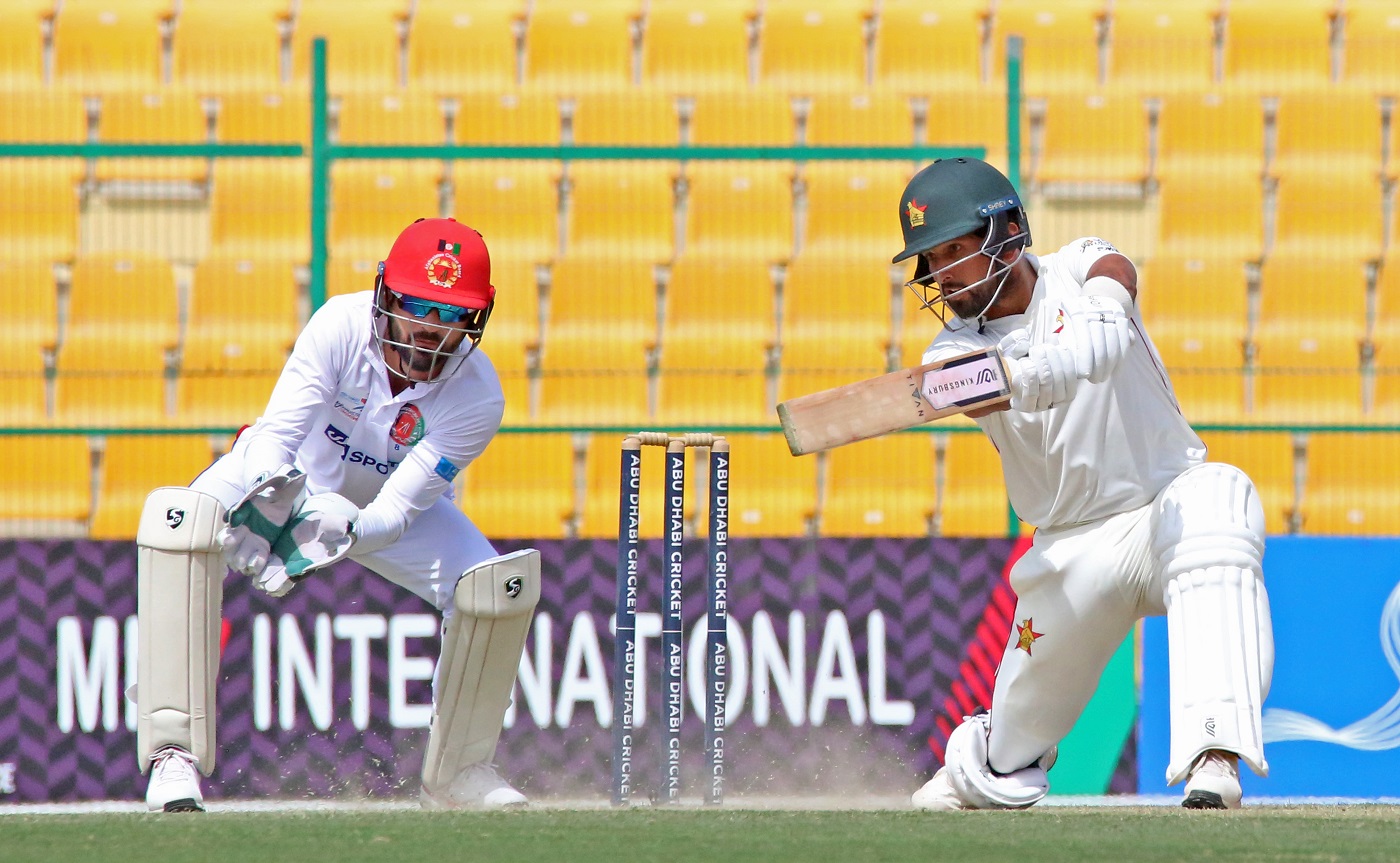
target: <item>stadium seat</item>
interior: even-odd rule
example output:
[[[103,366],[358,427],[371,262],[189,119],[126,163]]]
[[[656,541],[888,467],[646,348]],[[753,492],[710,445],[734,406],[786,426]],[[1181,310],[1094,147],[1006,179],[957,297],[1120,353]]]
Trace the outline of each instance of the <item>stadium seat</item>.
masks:
[[[864,19],[862,11],[854,7],[830,6],[818,3],[787,3],[765,7],[760,31],[757,82],[760,87],[793,96],[809,96],[827,92],[852,92],[866,87]]]
[[[1376,352],[1375,363],[1380,367],[1400,369],[1400,261],[1392,255],[1381,268],[1376,283],[1374,317],[1370,332],[1370,337]]]
[[[980,147],[985,151],[984,160],[1004,171],[1008,171],[1007,115],[1005,89],[987,87],[964,93],[935,93],[927,99],[927,121],[925,134],[927,145],[953,148]],[[1029,134],[1022,139],[1021,166],[1028,166]],[[1023,104],[1021,129],[1029,129],[1029,122]]]
[[[580,145],[677,146],[680,139],[680,123],[676,98],[667,93],[641,90],[580,95],[576,100],[572,121],[573,143]]]
[[[58,302],[52,265],[47,262],[0,259],[0,299],[7,311],[8,324],[6,337],[0,344],[0,376],[5,379],[4,393],[0,397],[0,426],[42,425],[46,414],[46,391],[45,380],[46,354],[51,354],[58,342]]]
[[[940,493],[935,522],[938,535],[954,537],[1003,537],[1008,535],[1011,516],[999,457],[995,448],[979,430],[944,435],[940,480]]]
[[[617,539],[619,524],[619,503],[622,433],[601,433],[590,434],[586,447],[584,475],[584,504],[579,514],[578,537],[594,539]],[[663,534],[663,511],[664,451],[662,447],[648,446],[641,449],[642,465],[639,532],[642,539],[655,539]],[[688,515],[698,509],[691,504],[703,491],[695,480],[697,459],[694,449],[688,448],[686,454],[686,510]],[[731,513],[731,535],[735,520]]]
[[[84,143],[87,139],[87,112],[82,97],[76,93],[45,89],[16,88],[0,91],[0,139],[8,143]],[[0,40],[0,57],[3,57],[4,43]]]
[[[1330,14],[1335,5],[1332,1],[1281,4],[1264,0],[1230,0],[1225,17],[1222,84],[1231,89],[1274,95],[1296,90],[1325,88],[1329,83],[1331,74]]]
[[[781,350],[778,401],[881,374],[886,370],[891,318],[891,285],[888,265],[876,262],[817,259],[800,256],[790,265],[784,285],[780,328]]]
[[[922,308],[922,301],[918,295],[901,282],[897,289],[902,314],[899,343],[900,355],[900,367],[906,367],[921,364],[924,353],[943,326],[936,314],[930,309]]]
[[[337,257],[333,255],[328,258],[326,268],[326,298],[342,295],[374,290],[377,277],[377,269],[378,257]]]
[[[405,93],[400,91],[383,93],[350,93],[341,98],[337,130],[337,141],[344,144],[410,144],[439,145],[447,142],[445,118],[438,96],[427,93]]]
[[[548,161],[504,160],[460,160],[454,163],[454,197],[452,213],[458,220],[478,230],[486,240],[492,256],[546,262],[553,259],[558,248],[559,163]]]
[[[1237,261],[1258,260],[1264,249],[1264,195],[1261,180],[1254,175],[1193,175],[1178,173],[1161,183],[1159,189],[1159,224],[1158,253],[1170,257],[1197,259],[1229,258]]]
[[[1251,418],[1245,413],[1245,381],[1243,365],[1230,368],[1177,367],[1168,369],[1174,394],[1184,416],[1191,424],[1243,424]]]
[[[517,84],[516,29],[520,22],[520,10],[505,4],[472,4],[418,3],[409,27],[407,61],[408,87],[440,96],[453,96],[469,93],[494,95],[514,89]]]
[[[596,92],[618,92],[628,89],[632,82],[632,15],[628,10],[605,4],[580,2],[552,4],[534,9],[526,25],[523,86],[542,92],[575,96]]]
[[[309,86],[312,55],[312,42],[317,36],[326,38],[327,88],[332,95],[343,95],[350,92],[382,92],[400,85],[399,22],[408,14],[407,0],[390,0],[386,2],[357,2],[354,15],[347,15],[344,4],[336,0],[301,0],[292,35],[292,82],[298,86]]]
[[[517,388],[522,381],[527,384],[528,354],[538,349],[540,340],[540,312],[536,268],[532,261],[499,257],[493,251],[491,281],[497,292],[495,305],[488,323],[488,337],[483,340],[482,348],[491,359],[499,374],[515,376]],[[529,409],[527,402],[509,407]],[[522,394],[515,392],[517,400]]]
[[[911,146],[914,142],[914,119],[908,99],[898,94],[876,91],[864,91],[857,93],[824,94],[813,97],[807,119],[806,143],[810,145],[833,146]]]
[[[1105,4],[1100,0],[998,0],[992,19],[991,37],[992,59],[989,80],[1004,87],[1005,69],[1005,43],[1008,35],[1015,34],[1024,39],[1022,74],[1023,87],[1028,96],[1037,97],[1059,94],[1084,99],[1084,94],[1095,90],[1099,85],[1098,28]]]
[[[209,437],[197,434],[174,435],[112,435],[107,437],[102,457],[99,489],[89,531],[91,539],[134,540],[145,498],[154,488],[162,486],[187,486],[214,460]]]
[[[1277,194],[1275,238],[1269,253],[1273,255],[1301,257],[1323,257],[1338,261],[1374,261],[1381,257],[1383,200],[1382,188],[1376,177],[1353,171],[1345,172],[1305,172],[1279,178]]]
[[[729,534],[735,537],[795,537],[808,535],[817,505],[817,457],[793,458],[782,433],[726,434],[732,454]]]
[[[278,14],[264,4],[184,3],[177,19],[171,50],[172,80],[175,85],[203,95],[226,94],[237,92],[264,92],[278,89],[281,83],[281,21]]]
[[[980,87],[982,80],[982,32],[989,4],[986,0],[965,0],[933,6],[923,0],[884,0],[877,16],[872,76],[874,88],[879,92],[909,96],[945,97],[950,94],[962,94]],[[929,45],[938,45],[937,63],[928,62]]]
[[[439,186],[443,163],[423,160],[407,161],[382,160],[364,161],[345,160],[334,163],[331,170],[330,247],[333,255],[382,259],[402,229],[419,218],[437,217],[440,213]]]
[[[311,130],[311,112],[309,95],[305,91],[297,92],[290,90],[270,90],[266,91],[224,94],[220,96],[216,130],[216,138],[223,143],[298,143],[309,146]],[[217,176],[219,167],[216,163],[215,172]]]
[[[1395,96],[1400,93],[1400,17],[1389,0],[1374,2],[1354,2],[1346,2],[1342,16],[1344,23],[1343,53],[1340,79],[1341,85],[1365,89],[1377,95]]]
[[[305,262],[310,255],[310,168],[306,159],[248,159],[231,158],[215,160],[210,208],[210,254],[244,258],[264,258]]]
[[[177,380],[175,425],[190,428],[214,428],[232,431],[256,421],[263,413],[279,373],[253,372],[225,373],[195,372],[181,375]]]
[[[1331,87],[1323,91],[1287,93],[1279,97],[1276,118],[1276,147],[1269,173],[1279,176],[1325,172],[1338,172],[1379,178],[1382,164],[1382,125],[1381,106],[1376,97],[1368,92]]]
[[[8,534],[16,534],[16,523],[31,523],[36,533],[40,526],[32,523],[55,521],[86,522],[92,507],[90,450],[87,438],[81,435],[0,436],[0,496],[0,521],[11,523]],[[43,453],[43,458],[36,458],[35,453]]]
[[[486,449],[465,471],[462,494],[458,498],[460,507],[489,538],[558,539],[568,535],[575,504],[573,436],[567,433],[523,434],[497,434]]]
[[[0,159],[0,258],[63,261],[71,260],[76,252],[78,240],[79,198],[73,162],[66,159]]]
[[[537,145],[558,145],[561,140],[561,119],[557,98],[551,94],[503,92],[486,94],[467,94],[458,98],[454,129],[454,141],[459,144],[499,145],[504,144]]]
[[[686,172],[687,190],[685,255],[769,262],[786,261],[792,254],[794,228],[793,224],[792,163],[746,161],[735,162],[713,161],[691,163]]]
[[[1290,533],[1289,522],[1296,508],[1293,435],[1286,432],[1217,432],[1204,432],[1200,435],[1207,446],[1207,461],[1227,463],[1241,469],[1249,476],[1260,496],[1264,509],[1267,533],[1271,535]]]
[[[273,372],[281,370],[297,334],[297,286],[292,264],[286,261],[256,260],[229,258],[207,258],[195,267],[181,362],[182,371],[256,371]]]
[[[1163,255],[1138,266],[1138,303],[1149,336],[1166,366],[1175,375],[1177,369],[1239,369],[1243,362],[1248,323],[1248,284],[1244,265],[1234,257],[1200,258]]]
[[[670,162],[634,162],[618,160],[599,162],[572,162],[568,169],[571,191],[565,252],[572,257],[613,258],[623,257],[650,262],[668,261],[674,254],[674,181],[678,167]]]
[[[806,191],[807,209],[806,232],[799,253],[805,257],[822,256],[860,260],[888,259],[892,245],[897,248],[897,234],[892,241],[893,224],[891,202],[897,202],[914,170],[909,162],[822,162],[814,161],[806,164],[802,174]]]
[[[695,95],[701,93],[731,93],[748,87],[749,20],[752,3],[747,1],[716,4],[702,0],[686,2],[652,4],[647,15],[641,58],[641,83],[645,87],[673,95]]]
[[[106,94],[102,99],[97,137],[104,143],[206,143],[209,139],[207,118],[200,99],[191,92],[166,91],[130,92]],[[128,181],[178,181],[203,184],[209,175],[209,160],[202,158],[98,158],[94,174],[99,182]]]
[[[1047,184],[1070,184],[1090,190],[1098,186],[1141,185],[1148,177],[1148,115],[1142,100],[1134,94],[1068,94],[1046,98],[1043,147],[1035,173],[1040,182]]]
[[[1200,92],[1212,86],[1214,81],[1215,28],[1214,9],[1203,5],[1176,6],[1163,3],[1117,4],[1113,8],[1107,67],[1107,85],[1114,90],[1145,96],[1166,96],[1170,94]]]
[[[729,94],[702,94],[695,97],[689,123],[690,143],[698,145],[763,146],[789,146],[795,143],[796,123],[790,99],[785,94],[766,92],[742,92]]]
[[[53,83],[69,90],[89,95],[127,90],[151,92],[160,86],[162,41],[159,22],[162,13],[147,5],[95,0],[91,2],[64,3],[54,22],[53,39]]]
[[[1307,474],[1300,503],[1303,533],[1317,535],[1391,536],[1400,533],[1400,445],[1400,436],[1394,433],[1342,434],[1312,433],[1307,445]]]
[[[1155,173],[1163,181],[1222,178],[1237,181],[1262,178],[1264,170],[1265,138],[1263,105],[1257,95],[1215,91],[1169,93],[1162,98],[1159,117],[1159,139]]]
[[[927,432],[891,435],[836,448],[828,452],[818,531],[824,536],[928,536],[936,498],[936,480],[933,436]]]
[[[8,93],[15,93],[27,90],[38,90],[44,87],[44,32],[46,12],[21,6],[11,6],[7,4],[0,12],[0,89]]]

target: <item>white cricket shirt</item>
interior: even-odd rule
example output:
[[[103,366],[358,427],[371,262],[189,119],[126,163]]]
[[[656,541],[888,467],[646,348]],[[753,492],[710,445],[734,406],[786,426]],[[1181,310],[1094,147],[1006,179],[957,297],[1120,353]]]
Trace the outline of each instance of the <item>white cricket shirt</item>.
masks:
[[[415,384],[396,396],[391,395],[388,370],[373,337],[373,291],[330,298],[312,317],[300,335],[261,418],[243,433],[245,482],[290,461],[308,475],[308,493],[338,492],[363,509],[357,525],[357,552],[371,551],[395,541],[416,517],[444,494],[451,495],[451,480],[483,451],[500,426],[505,400],[494,366],[481,349],[474,350],[446,380]]]
[[[1081,379],[1072,401],[1042,412],[998,411],[976,420],[998,449],[1010,501],[1021,518],[1038,527],[1054,527],[1093,521],[1148,504],[1167,483],[1205,458],[1205,447],[1181,413],[1164,367],[1134,308],[1130,314],[1136,340],[1110,379],[1096,385]],[[1038,275],[1027,313],[988,321],[983,332],[961,320],[940,332],[924,355],[924,362],[995,346],[1003,336],[1020,327],[1027,327],[1033,344],[1056,340],[1066,327],[1059,301],[1080,295],[1091,265],[1106,254],[1122,254],[1100,238],[1081,238],[1046,256],[1024,255]]]

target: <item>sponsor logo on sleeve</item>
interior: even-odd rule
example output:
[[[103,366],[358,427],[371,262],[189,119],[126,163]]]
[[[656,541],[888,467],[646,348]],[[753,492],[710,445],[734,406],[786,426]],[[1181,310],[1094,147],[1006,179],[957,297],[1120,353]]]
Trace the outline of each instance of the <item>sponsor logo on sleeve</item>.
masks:
[[[439,460],[434,470],[434,473],[450,483],[459,473],[459,468],[444,457]]]

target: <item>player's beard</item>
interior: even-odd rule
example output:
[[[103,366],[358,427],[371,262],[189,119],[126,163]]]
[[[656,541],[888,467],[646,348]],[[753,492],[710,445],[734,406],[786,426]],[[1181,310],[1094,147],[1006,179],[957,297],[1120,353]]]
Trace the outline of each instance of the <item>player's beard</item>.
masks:
[[[461,330],[442,328],[447,333],[439,340],[431,335],[426,335],[420,330],[415,330],[417,337],[406,332],[401,322],[390,316],[389,324],[393,341],[406,345],[413,344],[418,350],[397,346],[393,347],[399,358],[399,367],[404,376],[414,381],[425,382],[435,380],[442,371],[451,355],[460,345],[465,333]]]

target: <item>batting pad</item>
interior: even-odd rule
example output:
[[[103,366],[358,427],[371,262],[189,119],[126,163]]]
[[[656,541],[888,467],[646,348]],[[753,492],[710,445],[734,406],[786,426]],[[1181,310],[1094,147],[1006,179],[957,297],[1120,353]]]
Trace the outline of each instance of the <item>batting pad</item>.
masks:
[[[138,618],[137,755],[141,773],[148,771],[153,753],[166,746],[180,746],[196,758],[201,772],[208,776],[214,770],[216,753],[215,694],[221,627],[222,584],[226,572],[215,537],[225,522],[225,510],[216,498],[184,487],[161,487],[147,497],[138,526]]]
[[[422,773],[423,787],[432,793],[447,787],[464,767],[475,763],[492,761],[535,608],[540,597],[540,562],[538,550],[527,549],[487,560],[465,573],[457,583],[454,600],[455,612],[446,623],[437,673],[437,697]]]

